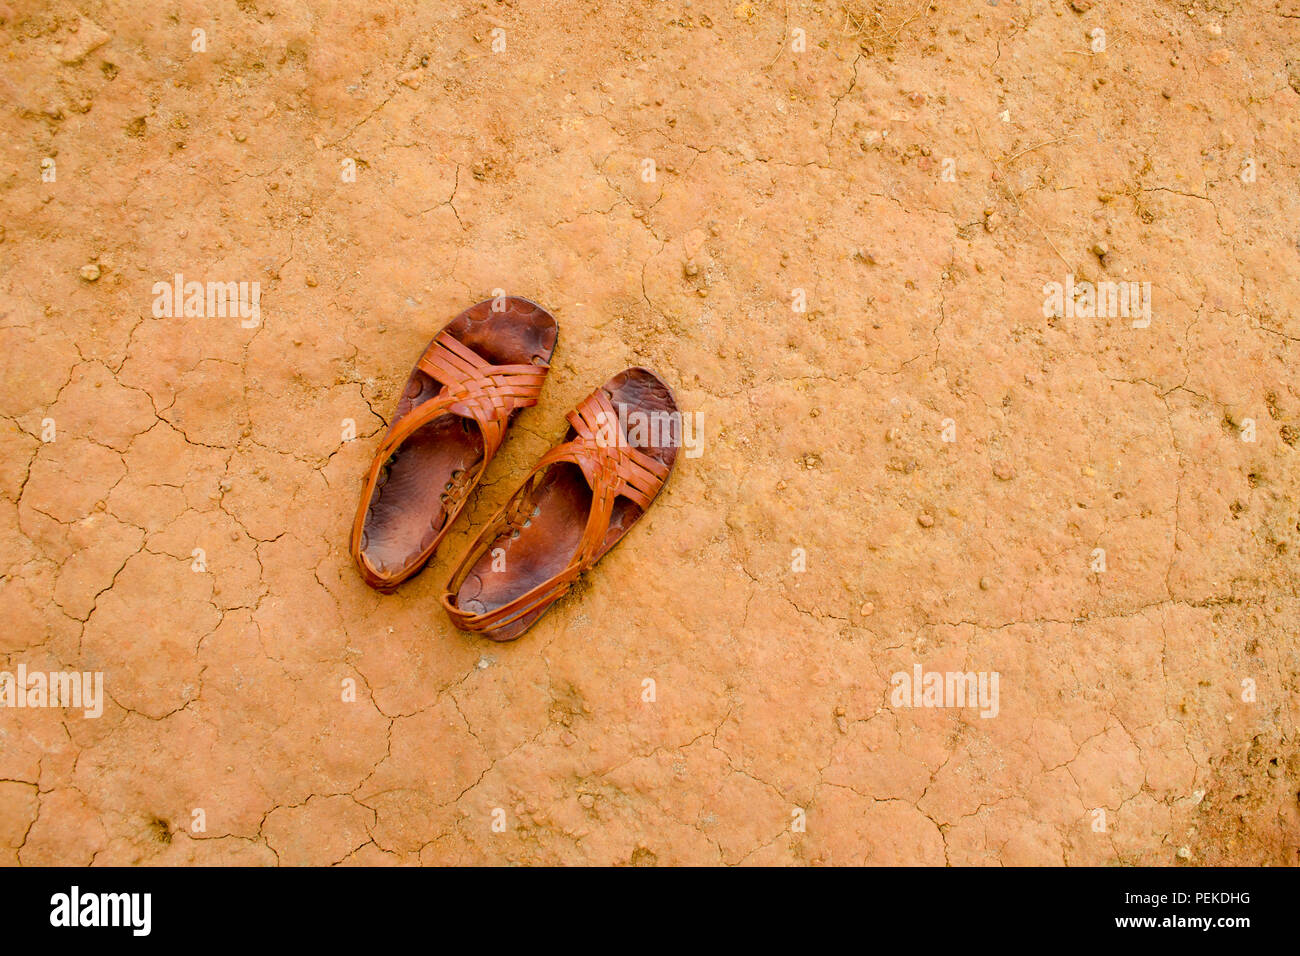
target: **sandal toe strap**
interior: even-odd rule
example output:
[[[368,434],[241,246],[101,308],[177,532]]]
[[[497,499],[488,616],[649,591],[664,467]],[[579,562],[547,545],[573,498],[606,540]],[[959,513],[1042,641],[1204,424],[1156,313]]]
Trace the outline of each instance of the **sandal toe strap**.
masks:
[[[493,365],[443,329],[435,338],[417,364],[417,368],[444,386],[438,398],[446,398],[448,410],[458,415],[474,419],[482,430],[485,443],[485,458],[490,459],[501,445],[511,412],[536,404],[549,367],[545,365],[523,364]]]

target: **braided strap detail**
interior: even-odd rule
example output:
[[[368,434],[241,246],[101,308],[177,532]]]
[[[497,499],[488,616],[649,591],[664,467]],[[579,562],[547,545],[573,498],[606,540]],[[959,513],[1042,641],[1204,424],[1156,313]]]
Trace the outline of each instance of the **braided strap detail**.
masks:
[[[486,459],[492,458],[502,442],[510,414],[515,410],[536,404],[548,369],[547,365],[493,365],[444,330],[438,334],[417,364],[417,368],[445,386],[435,400],[445,400],[447,411],[476,420],[483,432]]]

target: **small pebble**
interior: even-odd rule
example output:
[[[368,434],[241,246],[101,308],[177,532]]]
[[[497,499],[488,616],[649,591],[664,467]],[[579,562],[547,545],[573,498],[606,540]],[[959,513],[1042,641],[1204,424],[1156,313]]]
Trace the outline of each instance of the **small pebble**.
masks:
[[[990,589],[992,585],[991,579],[987,576],[982,576],[979,580],[978,585],[980,589],[986,591]]]
[[[305,278],[305,284],[309,287],[313,288],[317,287],[317,281],[314,275],[308,274]]]
[[[1185,846],[1180,846],[1176,852],[1176,856],[1180,859],[1186,860],[1191,858],[1191,852],[1189,847]]]
[[[925,528],[931,528],[934,524],[934,518],[928,513],[923,513],[918,516],[918,523]]]
[[[861,610],[862,617],[870,617],[874,612],[874,603],[869,601],[862,605]]]
[[[80,268],[80,275],[82,279],[88,282],[95,282],[101,277],[101,270],[99,264],[91,263]]]

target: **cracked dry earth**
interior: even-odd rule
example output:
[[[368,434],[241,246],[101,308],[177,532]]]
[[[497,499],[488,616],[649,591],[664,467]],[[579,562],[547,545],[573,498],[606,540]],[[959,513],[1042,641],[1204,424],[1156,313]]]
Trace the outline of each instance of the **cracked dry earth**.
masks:
[[[0,0],[0,364],[1,667],[104,672],[104,715],[34,707],[0,711],[0,861],[25,864],[1296,864],[1300,838],[1297,654],[1300,203],[1300,0],[1217,2],[568,2],[307,4]],[[658,369],[705,425],[702,457],[681,459],[663,497],[621,546],[519,642],[500,646],[453,630],[435,597],[469,535],[564,430],[563,412],[629,363]],[[561,340],[541,404],[520,417],[471,509],[426,572],[389,597],[364,587],[345,551],[360,477],[412,363],[438,326],[497,287],[538,300],[559,316]],[[261,320],[154,317],[153,283],[187,280],[261,282]],[[999,674],[1000,709],[907,707],[891,700],[891,675],[914,668]],[[1150,282],[1151,325],[1045,311],[1045,284],[1075,280]]]

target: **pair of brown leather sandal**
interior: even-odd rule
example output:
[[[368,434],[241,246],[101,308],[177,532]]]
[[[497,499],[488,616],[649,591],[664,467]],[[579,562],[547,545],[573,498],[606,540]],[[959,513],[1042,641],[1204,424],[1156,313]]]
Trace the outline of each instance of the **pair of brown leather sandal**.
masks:
[[[442,592],[441,602],[456,625],[501,642],[516,639],[632,528],[662,489],[676,458],[680,434],[674,397],[666,384],[650,371],[634,366],[613,377],[567,414],[571,426],[562,442],[545,454],[504,506],[487,524],[469,547]],[[351,534],[350,551],[367,585],[388,593],[420,570],[431,557],[479,482],[518,410],[536,404],[559,336],[557,324],[550,312],[525,299],[501,296],[466,309],[436,335],[414,367],[366,476]]]

